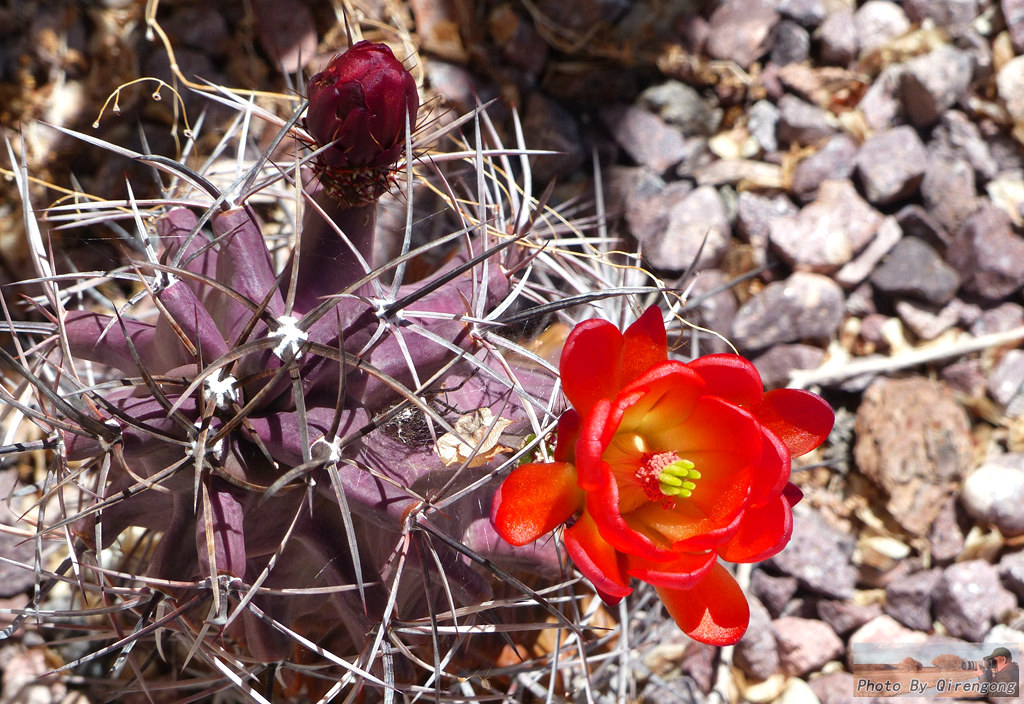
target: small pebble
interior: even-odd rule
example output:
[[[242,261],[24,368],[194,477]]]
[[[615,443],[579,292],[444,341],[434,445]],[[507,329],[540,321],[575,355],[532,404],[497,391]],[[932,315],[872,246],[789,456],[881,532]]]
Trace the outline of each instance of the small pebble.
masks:
[[[868,201],[877,205],[905,199],[915,192],[923,177],[928,155],[923,144],[914,129],[908,126],[900,126],[871,136],[861,145],[856,158],[857,175]]]
[[[828,277],[812,273],[796,272],[786,280],[770,284],[740,307],[734,320],[731,338],[738,347],[748,350],[760,350],[775,344],[810,339],[830,339],[837,333],[843,314],[844,297],[841,288]]]
[[[990,459],[967,477],[961,490],[961,501],[971,516],[984,525],[996,526],[1006,536],[1024,535],[1024,513],[1019,509],[1024,503],[1024,454],[1012,453]]]
[[[780,18],[778,13],[773,7],[775,3],[767,0],[723,0],[709,18],[709,31],[705,48],[708,54],[714,58],[734,61],[742,67],[747,68],[756,60],[768,52],[774,39],[774,33]]]

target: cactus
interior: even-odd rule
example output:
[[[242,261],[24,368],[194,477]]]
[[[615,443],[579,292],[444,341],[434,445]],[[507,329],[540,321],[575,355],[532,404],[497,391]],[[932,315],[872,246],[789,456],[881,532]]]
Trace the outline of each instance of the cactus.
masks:
[[[608,238],[589,237],[530,192],[528,149],[503,147],[483,108],[434,131],[417,123],[418,94],[410,76],[386,47],[361,42],[310,82],[308,113],[301,104],[287,122],[230,92],[213,96],[240,115],[216,151],[236,145],[238,166],[250,155],[245,136],[262,124],[277,132],[271,147],[225,179],[216,160],[198,172],[173,159],[137,153],[70,130],[64,132],[117,154],[147,162],[170,176],[164,199],[59,204],[45,212],[44,225],[71,227],[129,224],[138,258],[113,271],[58,273],[32,207],[25,175],[15,168],[39,274],[30,284],[42,322],[7,318],[19,344],[2,356],[21,381],[4,395],[13,439],[30,420],[47,438],[3,447],[5,454],[46,448],[52,457],[35,516],[40,584],[33,603],[4,635],[32,621],[86,629],[92,648],[60,669],[79,672],[102,663],[122,697],[167,686],[194,693],[230,690],[257,702],[287,695],[291,701],[433,693],[450,700],[494,693],[503,681],[538,686],[533,673],[586,672],[586,653],[610,640],[583,631],[596,623],[590,586],[576,582],[553,540],[514,548],[498,537],[489,520],[491,498],[500,478],[521,461],[550,459],[548,440],[562,408],[556,367],[522,343],[523,321],[572,323],[571,313],[619,320],[663,294],[629,255],[611,254]],[[489,680],[465,679],[510,642],[496,634],[518,618],[513,630],[569,634],[575,655],[522,652]],[[401,254],[389,262],[373,262],[377,201],[386,190],[400,189],[408,210]],[[290,248],[266,233],[259,212],[272,204],[296,211]],[[415,222],[422,216],[449,217],[449,232],[413,249]],[[293,164],[271,163],[270,153],[289,139],[301,145]],[[409,262],[446,256],[434,273],[413,282]],[[410,157],[445,138],[457,149],[421,163]],[[70,587],[71,620],[47,600]],[[165,681],[153,680],[146,667],[166,660]],[[474,126],[475,144],[458,143],[458,129]],[[431,189],[443,205],[424,214],[417,199],[432,200]],[[442,169],[467,168],[466,188]],[[110,293],[112,280],[130,292],[126,302]],[[6,311],[23,310],[4,292]],[[388,80],[367,84],[383,70]]]

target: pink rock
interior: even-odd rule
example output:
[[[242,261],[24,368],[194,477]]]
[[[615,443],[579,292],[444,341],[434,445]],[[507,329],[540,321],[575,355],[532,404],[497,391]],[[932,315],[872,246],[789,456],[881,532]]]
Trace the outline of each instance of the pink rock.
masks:
[[[772,622],[776,635],[783,671],[788,674],[797,676],[818,670],[828,661],[842,657],[844,650],[843,642],[828,625],[818,620],[795,617],[781,617]]]

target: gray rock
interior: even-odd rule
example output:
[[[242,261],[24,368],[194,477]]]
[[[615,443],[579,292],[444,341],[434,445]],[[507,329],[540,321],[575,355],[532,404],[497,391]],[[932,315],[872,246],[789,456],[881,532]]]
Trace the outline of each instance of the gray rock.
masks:
[[[987,300],[998,301],[1018,290],[1024,282],[1024,239],[1013,232],[1008,215],[1004,211],[984,201],[979,209],[967,217],[955,235],[947,253],[948,262],[960,272],[964,289]]]
[[[712,186],[701,186],[686,195],[669,210],[665,231],[647,239],[642,239],[644,257],[656,268],[669,271],[683,271],[691,266],[700,252],[698,267],[708,267],[716,265],[721,259],[727,249],[731,231],[727,214],[718,192]]]
[[[974,171],[968,162],[934,153],[929,159],[928,166],[920,186],[921,193],[925,207],[932,217],[948,232],[955,232],[967,217],[976,210],[980,201],[976,195]]]
[[[753,362],[759,373],[766,388],[775,388],[785,386],[789,381],[791,373],[795,370],[815,369],[823,364],[826,354],[824,350],[815,346],[799,344],[780,344],[772,347],[766,352],[755,358]]]
[[[930,153],[944,153],[954,158],[967,161],[975,171],[977,176],[981,176],[983,180],[990,180],[996,176],[1000,169],[999,164],[993,156],[988,142],[982,135],[977,125],[959,110],[946,110],[932,132],[932,138],[928,148]]]
[[[780,115],[779,109],[771,102],[767,100],[759,100],[749,110],[747,116],[747,127],[750,133],[765,152],[775,152],[778,148],[776,134],[777,126]]]
[[[737,312],[732,329],[732,341],[744,350],[759,350],[775,344],[810,339],[830,339],[837,333],[843,314],[844,297],[841,288],[831,279],[817,274],[796,272],[784,281],[772,283],[743,304]]]
[[[841,671],[835,671],[810,679],[808,684],[821,704],[849,704],[855,685],[855,676],[849,672]]]
[[[875,269],[876,265],[890,252],[903,237],[903,231],[894,216],[885,216],[875,236],[865,248],[835,274],[835,280],[845,287],[852,288],[864,281]]]
[[[432,89],[443,98],[445,105],[452,107],[460,113],[474,108],[476,98],[479,94],[471,73],[465,68],[456,64],[443,61],[437,58],[433,58],[428,62],[424,62],[424,70]]]
[[[728,286],[729,279],[718,269],[706,269],[699,272],[694,281],[687,302],[695,304],[695,308],[686,311],[687,319],[708,330],[717,331],[730,329],[738,307],[735,296]],[[699,354],[708,354],[732,351],[725,341],[714,335],[701,335]]]
[[[894,307],[899,317],[907,328],[911,330],[915,336],[921,340],[932,340],[956,325],[960,319],[961,301],[954,299],[947,304],[940,305],[903,300],[897,300]]]
[[[231,48],[231,38],[226,19],[216,8],[208,5],[197,5],[193,6],[177,6],[169,17],[161,19],[161,26],[169,35],[181,41],[184,46],[205,51],[211,56],[222,56]],[[313,56],[306,56],[307,61]]]
[[[915,23],[920,23],[927,19],[932,20],[937,26],[954,30],[962,30],[968,27],[979,14],[978,0],[903,0],[903,8],[909,20]]]
[[[982,307],[975,303],[965,302],[959,299],[955,299],[959,314],[959,324],[964,327],[969,327],[976,323],[982,316],[984,311]]]
[[[965,537],[957,519],[956,497],[949,497],[944,503],[933,522],[928,534],[928,538],[931,549],[931,555],[934,562],[943,563],[949,562],[958,556],[964,548],[965,542]]]
[[[959,286],[959,278],[953,268],[946,264],[936,251],[922,240],[912,237],[903,237],[892,249],[881,264],[875,269],[870,279],[873,286],[880,292],[897,297],[907,296],[935,304],[943,304],[951,300]]]
[[[992,398],[1003,407],[1006,414],[1012,417],[1024,412],[1024,356],[1024,351],[1014,349],[1006,352],[992,371],[987,385]]]
[[[895,3],[884,0],[869,0],[858,8],[854,15],[853,20],[861,53],[883,46],[892,40],[908,32],[911,27],[911,23],[901,7]]]
[[[884,217],[862,199],[849,181],[832,180],[821,183],[817,199],[794,215],[777,218],[770,225],[770,242],[783,258],[796,269],[832,273],[848,262],[873,239]]]
[[[817,602],[817,613],[819,618],[830,626],[838,635],[843,636],[865,624],[882,613],[881,607],[877,604],[858,604],[852,602],[822,599]]]
[[[1000,584],[998,568],[982,560],[971,560],[946,567],[936,589],[934,600],[935,615],[952,635],[973,642],[981,642],[993,623],[1006,612],[1016,607],[1016,597]]]
[[[747,630],[735,647],[735,663],[746,674],[756,680],[765,680],[780,669],[780,659],[770,614],[756,597],[748,598],[750,609],[750,618]]]
[[[826,17],[827,13],[825,0],[776,0],[776,8],[784,17],[792,20],[807,28],[812,29],[820,25]]]
[[[1024,120],[1024,56],[1017,56],[1002,66],[996,76],[996,85],[999,96],[1005,103],[1007,110],[1015,121]]]
[[[919,205],[911,204],[900,209],[895,216],[900,227],[905,235],[919,238],[933,245],[947,246],[951,240],[949,233],[931,216],[927,210]]]
[[[657,114],[665,122],[679,128],[684,135],[695,135],[706,136],[714,133],[717,128],[720,117],[694,88],[676,80],[671,80],[649,88],[643,91],[640,96],[640,102]]]
[[[709,31],[705,48],[708,54],[714,58],[734,61],[742,67],[747,68],[756,60],[765,54],[773,43],[776,26],[780,18],[779,14],[768,0],[723,0],[709,18]]]
[[[1002,583],[1006,588],[1015,594],[1021,599],[1024,599],[1024,551],[1017,551],[1003,555],[998,564],[999,575]]]
[[[537,30],[536,25],[528,19],[528,16],[515,10],[510,4],[501,4],[493,8],[488,17],[488,23],[492,30],[491,35],[495,44],[499,47],[503,58],[511,65],[522,69],[525,74],[534,80],[544,71],[550,52],[550,46]],[[531,92],[530,97],[539,94]]]
[[[694,54],[705,54],[705,47],[710,30],[708,21],[703,15],[696,13],[684,13],[677,19],[675,28],[686,50]]]
[[[883,614],[874,618],[856,630],[848,639],[852,651],[856,644],[864,643],[868,644],[917,643],[922,643],[928,640],[927,635],[907,628],[887,614]]]
[[[799,586],[798,580],[794,577],[784,575],[780,576],[772,575],[760,569],[755,569],[752,573],[750,590],[768,610],[772,617],[777,617],[782,614],[785,608],[792,600]]]
[[[856,58],[858,50],[857,32],[853,20],[853,12],[850,8],[843,6],[830,12],[819,27],[820,55],[822,63],[847,67]]]
[[[535,91],[529,94],[526,100],[522,125],[527,141],[533,148],[558,152],[557,154],[532,157],[531,163],[532,176],[537,183],[545,184],[573,173],[582,165],[586,155],[580,139],[580,130],[575,118],[564,106],[539,92]]]
[[[969,466],[973,445],[967,414],[943,384],[917,376],[901,379],[878,379],[867,389],[857,413],[854,455],[859,470],[888,495],[886,508],[901,525],[914,535],[925,535],[957,481]]]
[[[799,676],[818,670],[827,662],[841,657],[845,650],[843,642],[827,624],[817,620],[794,617],[782,617],[771,622],[775,631],[783,671],[790,676]]]
[[[577,0],[572,3],[566,3],[562,0],[537,0],[536,4],[542,15],[556,26],[577,34],[582,34],[593,30],[594,26],[600,23],[614,24],[631,8],[630,0]]]
[[[912,125],[921,127],[929,125],[938,120],[941,114],[965,96],[973,75],[974,63],[972,56],[968,52],[946,45],[908,61],[901,77],[900,91],[904,114]]]
[[[923,144],[914,129],[908,126],[902,126],[877,133],[865,140],[857,153],[856,162],[857,174],[868,201],[874,204],[883,204],[908,197],[916,190],[923,176],[928,155]]]
[[[885,612],[908,627],[920,631],[930,631],[932,627],[932,616],[931,611],[932,593],[942,576],[941,568],[921,571],[895,578],[885,586],[886,599]]]
[[[978,336],[993,333],[1004,332],[1024,325],[1024,307],[1016,303],[1008,302],[984,311],[978,319],[971,324],[970,331],[973,335]]]
[[[660,677],[650,679],[639,701],[652,703],[662,701],[668,692],[675,692],[677,687],[692,691],[696,689],[705,692],[710,691],[718,648],[689,639],[671,619],[663,619],[651,632],[651,642],[657,646],[646,651],[643,658],[644,665]]]
[[[790,186],[793,193],[805,202],[816,197],[820,184],[827,180],[845,180],[853,173],[859,145],[854,138],[844,132],[832,136],[815,152],[799,161],[793,171]]]
[[[941,378],[954,391],[968,398],[980,401],[985,396],[987,389],[987,377],[980,360],[967,358],[958,360],[944,367],[941,372]]]
[[[792,144],[811,145],[828,137],[836,131],[838,124],[835,116],[820,108],[804,101],[790,94],[785,94],[778,100],[780,115],[777,131],[777,137],[782,144]]]
[[[6,559],[0,562],[0,598],[8,598],[27,591],[36,584],[35,569],[35,548],[33,542],[9,533],[0,533],[0,552]]]
[[[1006,536],[1024,535],[1024,512],[1020,511],[1024,502],[1024,454],[1010,453],[990,459],[966,478],[961,489],[961,501],[969,514],[981,524],[995,526]]]
[[[765,265],[770,233],[771,222],[780,217],[794,215],[798,212],[795,205],[784,195],[767,196],[751,191],[744,191],[739,194],[737,202],[736,233],[750,243],[754,253],[755,263]]]
[[[288,2],[284,0],[253,0],[253,15],[256,20],[257,36],[272,65],[286,73],[298,73],[310,59],[317,56],[317,29],[315,19],[311,10],[306,4]],[[208,50],[203,46],[204,53]]]
[[[682,179],[693,180],[698,172],[713,162],[716,158],[708,148],[708,139],[701,137],[690,137],[685,139],[683,157],[681,161],[675,170],[675,175]]]
[[[1024,0],[1000,0],[1000,5],[1002,12],[1011,40],[1014,49],[1017,54],[1024,54]]]
[[[785,549],[768,560],[769,565],[785,574],[796,578],[803,587],[821,595],[836,599],[852,599],[857,578],[857,571],[851,561],[854,545],[849,535],[832,527],[818,514],[812,511],[800,509],[794,511],[794,526],[792,539]]]
[[[992,126],[981,123],[986,127],[983,134],[993,158],[997,162],[999,172],[1015,172],[1024,170],[1024,156],[1021,152],[1020,145],[1010,134],[1002,131],[996,131]]]
[[[886,66],[870,85],[858,105],[867,125],[873,130],[880,130],[889,128],[893,124],[902,121],[902,103],[900,99],[902,76],[906,66],[897,63]]]
[[[779,66],[802,62],[808,59],[810,52],[810,35],[804,27],[794,21],[784,20],[777,25],[776,38],[770,54],[770,60]]]
[[[692,186],[688,181],[678,180],[667,184],[658,175],[644,169],[639,171],[632,182],[626,186],[624,195],[625,215],[631,234],[639,241],[652,241],[662,236],[667,225],[669,212],[692,191]]]
[[[613,135],[617,143],[639,164],[647,166],[660,173],[665,171],[682,160],[686,153],[685,141],[678,130],[668,125],[657,116],[635,105],[623,106],[608,107],[600,112],[601,118]]]

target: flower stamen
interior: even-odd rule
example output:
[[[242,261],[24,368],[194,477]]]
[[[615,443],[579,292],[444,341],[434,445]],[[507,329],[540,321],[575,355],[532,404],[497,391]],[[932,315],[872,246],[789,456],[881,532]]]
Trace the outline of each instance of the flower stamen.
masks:
[[[700,472],[694,469],[694,463],[688,460],[682,459],[673,451],[654,453],[643,453],[640,466],[634,476],[640,484],[647,498],[652,501],[662,501],[667,497],[689,497],[697,485],[691,480],[701,478]]]
[[[694,463],[688,460],[681,459],[669,465],[658,475],[659,487],[663,494],[669,496],[680,496],[685,498],[691,496],[692,492],[696,487],[696,483],[686,480],[702,478],[700,472],[694,469]]]

